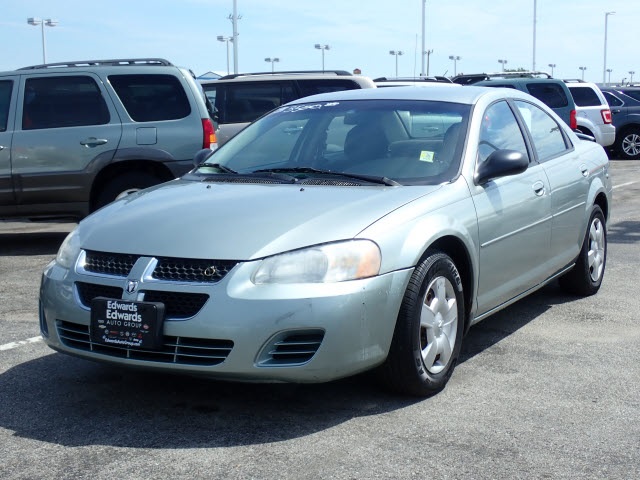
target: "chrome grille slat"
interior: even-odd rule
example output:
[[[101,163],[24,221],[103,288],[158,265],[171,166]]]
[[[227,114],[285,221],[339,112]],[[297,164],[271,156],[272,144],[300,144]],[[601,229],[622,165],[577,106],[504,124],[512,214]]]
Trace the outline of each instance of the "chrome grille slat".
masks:
[[[154,279],[167,281],[180,282],[215,283],[223,279],[226,275],[238,262],[235,261],[197,259],[189,259],[158,257],[158,261],[152,275]]]
[[[163,345],[157,350],[146,350],[129,348],[121,346],[112,346],[99,344],[91,342],[89,326],[80,325],[69,322],[58,320],[56,323],[59,337],[65,346],[79,350],[92,352],[119,358],[124,358],[162,363],[209,366],[219,365],[226,360],[234,345],[231,340],[193,338],[185,337],[163,336]]]

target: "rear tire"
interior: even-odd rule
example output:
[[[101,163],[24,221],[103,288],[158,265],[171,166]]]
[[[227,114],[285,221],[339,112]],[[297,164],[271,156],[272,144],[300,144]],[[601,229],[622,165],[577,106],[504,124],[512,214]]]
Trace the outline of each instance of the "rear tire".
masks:
[[[96,199],[95,210],[117,199],[138,191],[163,182],[163,180],[151,174],[143,172],[130,172],[118,176],[110,180],[104,185]]]
[[[435,394],[443,389],[453,373],[460,351],[464,329],[464,299],[461,278],[453,261],[445,254],[433,251],[416,267],[407,287],[397,321],[388,357],[384,364],[378,369],[379,377],[387,387],[397,392],[425,397]]]
[[[606,263],[607,242],[606,237],[606,227],[604,215],[600,207],[595,205],[588,224],[587,229],[581,250],[575,265],[568,273],[559,278],[560,287],[567,292],[578,295],[587,296],[595,294],[600,288],[604,274]]]

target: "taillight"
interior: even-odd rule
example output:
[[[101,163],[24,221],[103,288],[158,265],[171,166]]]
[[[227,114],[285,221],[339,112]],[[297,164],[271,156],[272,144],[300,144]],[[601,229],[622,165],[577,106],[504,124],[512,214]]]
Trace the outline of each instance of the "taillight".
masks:
[[[576,130],[577,128],[577,124],[576,111],[574,108],[570,113],[570,127],[572,130]]]
[[[601,111],[601,115],[603,120],[605,124],[611,124],[612,122],[612,115],[610,109],[604,109],[602,110]]]
[[[217,141],[213,124],[210,118],[202,118],[203,134],[203,144],[202,148],[207,148],[211,149],[215,148]]]

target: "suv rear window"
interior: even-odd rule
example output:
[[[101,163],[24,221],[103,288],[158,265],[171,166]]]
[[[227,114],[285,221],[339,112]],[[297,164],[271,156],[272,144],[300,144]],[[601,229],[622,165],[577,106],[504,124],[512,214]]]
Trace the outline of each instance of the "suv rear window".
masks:
[[[94,79],[88,76],[51,76],[42,78],[31,78],[26,80],[23,110],[22,129],[26,130],[107,124],[110,120],[108,108]]]
[[[601,106],[601,101],[596,92],[590,87],[585,86],[583,87],[569,87],[572,95],[577,106],[583,107],[596,106]]]
[[[568,106],[568,100],[564,90],[560,85],[553,83],[528,83],[527,88],[530,94],[552,108],[559,108]]]
[[[109,75],[109,80],[132,120],[138,122],[172,120],[179,119],[186,117],[191,113],[191,108],[184,89],[177,78],[171,75]]]
[[[636,100],[640,101],[640,90],[623,89],[625,90],[621,90],[624,94]]]

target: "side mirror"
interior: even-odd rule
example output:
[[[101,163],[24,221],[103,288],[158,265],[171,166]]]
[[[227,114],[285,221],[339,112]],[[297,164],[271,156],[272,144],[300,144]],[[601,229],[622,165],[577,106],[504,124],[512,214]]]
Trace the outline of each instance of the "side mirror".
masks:
[[[209,149],[202,149],[196,153],[193,159],[193,165],[198,166],[206,161],[214,152],[213,150]]]
[[[528,157],[519,151],[511,150],[497,150],[489,155],[487,159],[477,167],[475,178],[476,184],[481,185],[486,183],[492,179],[506,176],[515,175],[526,171],[529,165]]]

